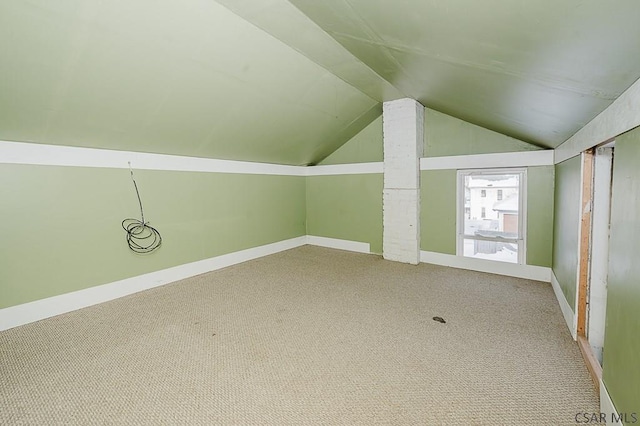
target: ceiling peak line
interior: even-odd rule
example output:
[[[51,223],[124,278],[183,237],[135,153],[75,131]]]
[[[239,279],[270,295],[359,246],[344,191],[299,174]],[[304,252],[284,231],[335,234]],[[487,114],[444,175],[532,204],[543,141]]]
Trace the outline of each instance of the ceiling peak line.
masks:
[[[382,52],[387,60],[393,63],[404,75],[406,79],[412,80],[411,76],[401,62],[396,59],[382,44],[383,39],[375,30],[372,26],[368,24],[366,20],[357,14],[351,3],[347,0],[342,1],[351,13],[351,19],[354,23],[357,26],[361,29],[373,39],[377,39],[381,42],[380,47],[382,47]],[[381,75],[382,78],[402,92],[395,84],[383,76]],[[369,65],[365,63],[365,65]]]
[[[321,27],[308,17],[294,5],[285,0],[272,0],[269,8],[265,7],[262,0],[246,0],[241,3],[231,0],[214,0],[219,4],[268,35],[327,71],[347,84],[355,88],[375,101],[380,102],[405,96],[399,90],[361,60],[350,52]],[[257,7],[261,7],[263,11],[267,9],[280,9],[285,11],[289,20],[283,19],[277,20],[269,19],[267,13],[259,14],[251,13]],[[295,20],[295,28],[303,27],[307,34],[293,33],[290,28],[291,19]]]
[[[338,37],[380,47],[384,52],[389,54],[391,60],[399,67],[402,65],[388,51],[396,51],[401,53],[418,55],[441,63],[508,76],[527,81],[531,81],[542,86],[553,89],[563,91],[569,91],[578,95],[589,96],[608,101],[613,101],[621,94],[609,92],[604,89],[591,89],[579,85],[577,81],[571,82],[546,75],[538,77],[532,73],[528,73],[505,67],[471,61],[460,60],[450,56],[427,52],[423,50],[395,44],[388,42],[372,40],[339,32],[334,33]]]

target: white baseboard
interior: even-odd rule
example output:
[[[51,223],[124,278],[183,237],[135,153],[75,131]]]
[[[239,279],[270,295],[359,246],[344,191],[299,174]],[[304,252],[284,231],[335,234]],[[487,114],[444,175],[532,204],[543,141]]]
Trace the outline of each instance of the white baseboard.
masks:
[[[170,268],[110,283],[27,303],[6,308],[0,310],[0,331],[26,324],[111,300],[187,278],[286,250],[302,246],[307,243],[307,236],[299,237],[223,255]]]
[[[426,251],[420,251],[420,261],[424,263],[428,263],[470,270],[533,280],[546,282],[550,282],[551,269],[546,267],[534,266],[487,260]]]
[[[559,304],[568,328],[571,334],[573,339],[576,340],[577,336],[577,317],[569,304],[566,299],[558,281],[552,270],[551,272],[551,282],[554,292]]]
[[[606,418],[607,424],[623,424],[623,421],[616,421],[620,419],[620,413],[616,409],[604,384],[602,380],[600,380],[600,412],[605,414]]]
[[[26,324],[125,296],[187,278],[307,244],[361,253],[370,254],[370,243],[307,235],[262,246],[248,249],[174,267],[98,286],[2,309],[0,309],[0,331]],[[440,265],[548,282],[552,274],[549,268],[527,265],[520,265],[476,259],[431,252],[421,251],[421,261]],[[566,308],[573,318],[573,313],[563,297],[558,296],[559,287],[556,282],[554,289],[559,300],[565,302],[566,307],[561,305],[566,320],[568,318]]]
[[[368,243],[346,240],[331,238],[307,235],[307,244],[312,245],[331,248],[338,249],[355,252],[370,254],[370,244]]]

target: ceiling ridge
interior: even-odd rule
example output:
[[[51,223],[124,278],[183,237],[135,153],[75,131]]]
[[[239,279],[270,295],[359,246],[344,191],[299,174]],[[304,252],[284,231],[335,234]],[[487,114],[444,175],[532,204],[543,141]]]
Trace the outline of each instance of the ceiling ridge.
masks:
[[[493,66],[489,64],[483,64],[478,62],[458,60],[452,57],[444,55],[436,54],[423,50],[395,44],[391,42],[386,42],[378,37],[377,41],[343,33],[338,31],[334,33],[340,37],[376,46],[381,48],[386,52],[387,49],[403,53],[416,54],[440,62],[452,65],[475,69],[537,82],[543,86],[554,89],[570,91],[577,94],[597,97],[604,100],[614,101],[621,93],[610,93],[603,89],[591,90],[579,85],[559,85],[557,79],[547,76],[538,77],[534,74],[515,70],[502,66]],[[388,58],[401,67],[401,65],[391,54]]]
[[[286,0],[270,0],[266,7],[264,0],[247,0],[241,3],[233,0],[214,0],[218,3],[254,26],[287,46],[329,72],[333,75],[377,102],[381,102],[406,97],[402,92],[365,63],[350,52],[329,34],[294,5]],[[298,33],[291,32],[291,19],[269,20],[269,12],[283,12],[295,15],[299,25],[304,20],[305,29],[313,28],[316,35],[323,34],[321,43],[307,41]]]

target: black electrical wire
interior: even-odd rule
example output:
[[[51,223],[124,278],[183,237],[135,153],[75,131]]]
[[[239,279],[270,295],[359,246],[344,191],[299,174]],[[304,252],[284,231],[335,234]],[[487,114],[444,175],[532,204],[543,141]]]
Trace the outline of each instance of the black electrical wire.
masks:
[[[160,247],[162,242],[162,238],[158,230],[151,226],[145,221],[143,208],[138,188],[134,176],[133,171],[130,166],[131,177],[136,193],[140,208],[141,216],[141,220],[129,218],[122,221],[122,227],[127,233],[126,237],[129,248],[134,252],[142,254],[150,253]]]

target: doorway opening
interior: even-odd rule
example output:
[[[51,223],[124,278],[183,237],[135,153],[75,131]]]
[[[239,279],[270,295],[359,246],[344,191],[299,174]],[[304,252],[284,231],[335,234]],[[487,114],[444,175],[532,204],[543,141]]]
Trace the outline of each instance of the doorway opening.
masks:
[[[580,234],[578,280],[577,315],[577,341],[595,384],[598,389],[602,378],[603,351],[605,334],[609,249],[609,237],[615,140],[584,152],[582,156],[582,192]]]
[[[609,246],[609,238],[612,186],[612,172],[614,156],[615,142],[596,148],[594,155],[594,171],[592,205],[591,245],[586,320],[586,337],[598,362],[602,367],[606,311]]]

